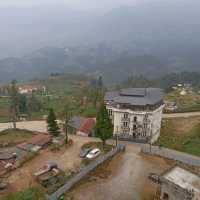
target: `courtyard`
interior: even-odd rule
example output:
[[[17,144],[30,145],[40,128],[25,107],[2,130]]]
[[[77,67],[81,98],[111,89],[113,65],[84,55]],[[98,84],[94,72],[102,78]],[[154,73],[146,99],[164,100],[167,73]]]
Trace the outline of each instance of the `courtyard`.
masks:
[[[82,181],[69,192],[65,195],[67,199],[80,200],[103,200],[107,199],[112,200],[148,200],[153,199],[153,197],[156,193],[157,189],[157,185],[153,184],[148,179],[149,173],[155,173],[159,174],[161,173],[173,165],[174,163],[158,157],[147,156],[140,154],[140,145],[135,144],[127,142],[120,142],[125,143],[127,147],[125,153],[122,153],[116,156],[109,162],[92,173],[86,178]]]
[[[140,145],[138,144],[127,142],[119,142],[127,145],[126,153],[121,153],[113,158],[111,161],[107,162],[84,179],[76,186],[72,190],[66,194],[67,199],[82,200],[102,200],[106,199],[121,200],[121,199],[130,200],[148,199],[155,194],[157,187],[148,180],[149,173],[161,173],[174,164],[161,158],[153,157],[140,154]],[[99,139],[72,135],[69,137],[73,140],[73,144],[69,148],[63,147],[56,151],[52,151],[50,147],[42,150],[34,158],[27,162],[21,167],[11,172],[7,180],[11,184],[9,188],[11,192],[21,191],[28,188],[38,185],[33,176],[33,174],[43,166],[50,161],[54,161],[58,164],[59,168],[66,172],[71,171],[75,172],[80,170],[80,169],[83,164],[82,160],[79,156],[81,147],[89,142],[101,141]],[[41,121],[42,125],[40,128],[40,123],[32,123],[28,122],[27,127],[25,121],[22,127],[31,130],[40,130],[45,133],[45,123]],[[110,139],[109,144],[115,144],[115,141],[111,140]]]

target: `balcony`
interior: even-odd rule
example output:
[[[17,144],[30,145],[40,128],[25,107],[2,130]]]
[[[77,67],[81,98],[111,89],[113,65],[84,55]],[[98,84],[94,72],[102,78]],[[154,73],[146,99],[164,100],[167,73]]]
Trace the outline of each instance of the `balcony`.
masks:
[[[125,126],[121,126],[121,131],[130,132],[130,128]]]
[[[126,118],[122,117],[121,120],[123,122],[130,122],[130,118]]]

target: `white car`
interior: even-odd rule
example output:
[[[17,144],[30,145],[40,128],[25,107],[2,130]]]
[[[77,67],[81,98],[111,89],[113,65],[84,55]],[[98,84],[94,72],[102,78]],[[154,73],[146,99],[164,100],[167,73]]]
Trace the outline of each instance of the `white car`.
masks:
[[[87,154],[86,158],[91,159],[96,158],[99,154],[100,156],[101,152],[100,149],[97,148],[92,150]]]

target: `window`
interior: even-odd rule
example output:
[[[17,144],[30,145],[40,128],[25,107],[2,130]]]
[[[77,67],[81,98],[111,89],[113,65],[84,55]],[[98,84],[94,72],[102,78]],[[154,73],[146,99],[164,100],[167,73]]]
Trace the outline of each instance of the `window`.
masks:
[[[135,124],[133,127],[133,130],[136,130],[137,128],[137,126]]]
[[[128,122],[123,122],[123,126],[125,127],[128,127]]]
[[[112,116],[113,114],[112,109],[109,109],[108,112],[109,116]]]
[[[127,119],[128,117],[128,113],[124,113],[124,118]]]
[[[134,122],[137,122],[137,117],[134,117]]]

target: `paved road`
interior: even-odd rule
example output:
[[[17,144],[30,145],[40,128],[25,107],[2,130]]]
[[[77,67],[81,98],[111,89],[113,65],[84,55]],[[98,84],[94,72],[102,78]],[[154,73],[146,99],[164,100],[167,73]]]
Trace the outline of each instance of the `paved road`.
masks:
[[[41,132],[47,132],[47,125],[45,121],[26,121],[24,122],[19,122],[17,123],[17,127],[21,129],[27,129],[32,131]],[[167,114],[163,114],[163,118],[165,119],[176,118],[184,118],[200,116],[200,112],[190,112],[186,113],[179,113]],[[12,128],[12,123],[0,123],[0,131],[10,128]]]
[[[163,114],[163,118],[167,119],[170,118],[168,119],[173,118],[184,118],[193,117],[200,116],[200,112],[188,112],[186,113],[177,113],[167,114]]]

